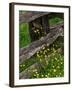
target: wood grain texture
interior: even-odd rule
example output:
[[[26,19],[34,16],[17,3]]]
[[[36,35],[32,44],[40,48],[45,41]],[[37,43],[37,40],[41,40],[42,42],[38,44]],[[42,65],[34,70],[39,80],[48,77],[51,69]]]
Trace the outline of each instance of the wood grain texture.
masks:
[[[33,12],[29,11],[31,12],[27,11],[29,12],[20,12],[19,17],[19,22],[20,24],[26,22],[30,22],[42,16],[50,14],[50,12]]]

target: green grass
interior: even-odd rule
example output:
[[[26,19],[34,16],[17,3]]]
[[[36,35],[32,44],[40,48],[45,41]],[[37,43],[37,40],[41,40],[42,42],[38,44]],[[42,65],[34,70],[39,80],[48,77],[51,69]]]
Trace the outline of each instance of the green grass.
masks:
[[[47,60],[48,61],[48,65],[45,65],[45,67],[39,67],[41,68],[37,71],[33,73],[32,74],[31,78],[46,78],[59,77],[63,77],[64,75],[64,56],[57,52],[56,51],[55,55],[51,55]]]
[[[20,43],[19,41],[20,48],[23,47],[28,46],[26,45],[30,44],[31,40],[30,39],[29,31],[28,26],[29,28],[28,23],[23,23],[19,25],[21,26],[18,28],[20,28],[19,33],[19,39]]]
[[[64,20],[58,17],[53,17],[55,18],[51,18],[49,21],[50,25],[54,25],[59,23],[63,21]]]

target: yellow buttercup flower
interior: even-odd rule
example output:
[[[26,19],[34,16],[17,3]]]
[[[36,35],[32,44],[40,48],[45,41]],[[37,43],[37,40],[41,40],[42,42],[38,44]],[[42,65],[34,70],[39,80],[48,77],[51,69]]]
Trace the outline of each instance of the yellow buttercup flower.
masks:
[[[36,75],[39,76],[39,74]]]
[[[34,69],[33,72],[37,72],[37,69]]]
[[[61,64],[63,64],[62,61]]]
[[[45,55],[45,58],[47,58],[47,55]]]
[[[48,48],[47,50],[49,51],[51,49]]]
[[[60,75],[62,74],[60,73],[59,73]]]
[[[37,74],[39,72],[36,71],[35,73]]]
[[[20,65],[20,67],[23,67],[23,65]]]
[[[38,51],[37,54],[39,53]]]
[[[61,67],[57,66],[58,69]]]
[[[41,75],[41,77],[44,77],[44,75]]]
[[[42,61],[41,57],[40,60],[41,61]]]
[[[35,73],[34,76],[36,76]]]
[[[26,64],[23,64],[23,68],[25,65]]]
[[[48,77],[46,74],[45,77]]]
[[[56,56],[55,59],[56,60],[57,60]]]
[[[37,33],[39,30],[40,29],[37,29]]]
[[[45,54],[47,51],[48,50],[44,50]]]
[[[53,68],[55,67],[53,66],[52,66]]]
[[[48,77],[50,75],[48,72]]]
[[[51,54],[54,56],[55,54],[56,53]]]
[[[39,57],[38,53],[37,56],[38,57]]]
[[[35,30],[34,32],[36,33],[38,31]]]
[[[55,72],[56,72],[56,69],[52,70]]]
[[[42,48],[45,49],[45,47]]]

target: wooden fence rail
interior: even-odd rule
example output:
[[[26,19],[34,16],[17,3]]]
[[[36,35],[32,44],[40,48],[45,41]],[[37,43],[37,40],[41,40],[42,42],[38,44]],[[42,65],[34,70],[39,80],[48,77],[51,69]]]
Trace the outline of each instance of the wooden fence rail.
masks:
[[[27,68],[19,74],[19,78],[22,79],[27,79],[31,77],[29,76],[31,76],[34,69],[38,71],[39,71],[40,65],[40,64],[36,62],[37,63],[35,63]],[[62,48],[59,48],[55,51],[58,53],[62,53]],[[49,55],[48,56],[47,58],[51,57],[51,56],[53,53]]]
[[[47,44],[48,46],[54,42],[58,37],[63,35],[64,31],[63,32],[64,27],[63,29],[64,24],[62,23],[53,27],[51,27],[50,31],[46,36],[42,37],[38,40],[33,42],[29,45],[25,47],[20,49],[20,56],[19,54],[20,60],[19,59],[20,63],[21,64],[26,60],[30,58],[32,56],[43,47],[44,44]]]
[[[29,12],[19,12],[19,23],[21,24],[22,23],[26,23],[27,22],[28,23],[32,21],[45,15],[48,15],[49,17],[50,18],[54,16],[59,16],[61,18],[65,17],[63,15],[65,14],[61,13],[57,13],[45,12],[36,12],[32,11],[34,12],[30,11],[31,12],[27,11]]]

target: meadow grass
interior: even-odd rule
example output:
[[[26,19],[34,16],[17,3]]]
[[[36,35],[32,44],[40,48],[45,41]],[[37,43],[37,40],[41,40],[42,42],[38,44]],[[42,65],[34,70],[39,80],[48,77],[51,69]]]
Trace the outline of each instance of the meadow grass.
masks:
[[[29,31],[28,26],[29,28],[28,23],[22,23],[21,25],[20,23],[19,32],[19,42],[20,48],[23,47],[24,47],[31,43],[31,41]]]

